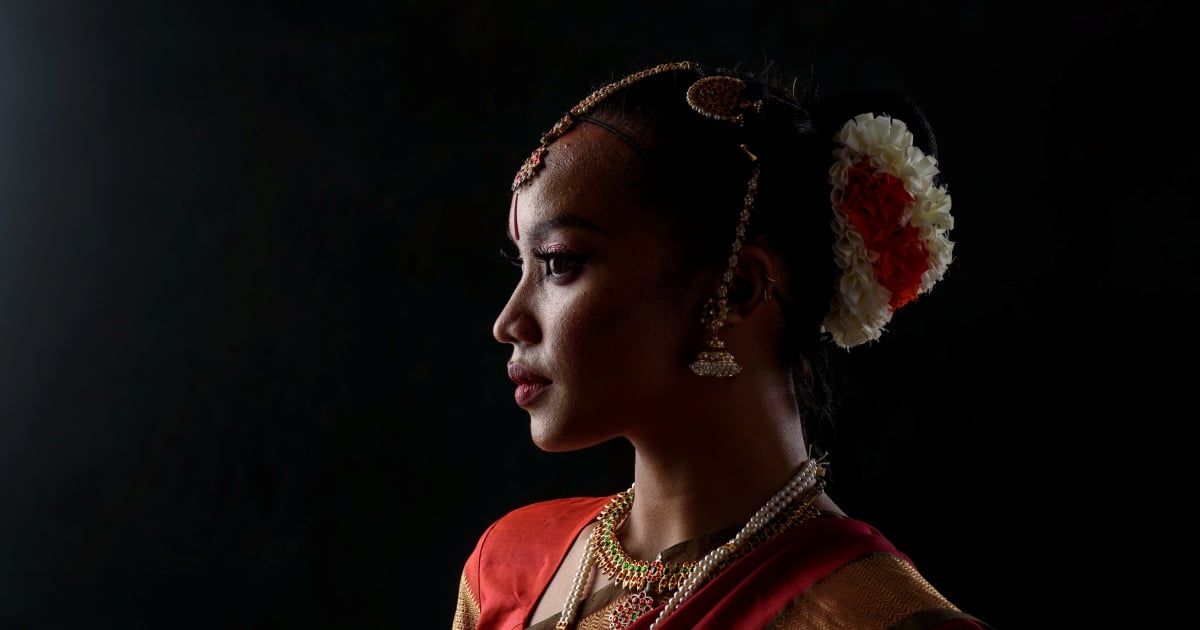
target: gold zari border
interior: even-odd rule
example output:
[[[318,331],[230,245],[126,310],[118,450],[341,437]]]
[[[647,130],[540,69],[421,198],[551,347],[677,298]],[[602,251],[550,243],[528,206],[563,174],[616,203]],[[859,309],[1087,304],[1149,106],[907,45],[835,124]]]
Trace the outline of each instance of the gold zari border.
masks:
[[[768,627],[772,630],[825,630],[853,628],[859,630],[885,629],[895,627],[916,614],[933,610],[944,610],[957,613],[958,609],[935,589],[910,563],[894,555],[881,553],[868,556],[850,563],[819,581],[793,601]]]

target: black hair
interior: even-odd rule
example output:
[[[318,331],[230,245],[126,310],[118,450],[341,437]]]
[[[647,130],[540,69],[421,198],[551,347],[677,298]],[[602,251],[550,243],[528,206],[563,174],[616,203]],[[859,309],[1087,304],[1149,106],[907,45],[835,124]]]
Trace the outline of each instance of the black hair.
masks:
[[[760,170],[756,197],[744,240],[763,244],[789,268],[789,285],[783,289],[787,331],[780,349],[780,362],[790,366],[807,439],[820,449],[818,432],[831,424],[837,408],[838,388],[831,366],[836,359],[830,338],[820,328],[831,303],[839,271],[834,258],[829,172],[836,147],[834,136],[848,120],[861,113],[892,116],[907,123],[916,143],[926,154],[937,158],[936,140],[924,112],[907,96],[891,92],[862,92],[823,97],[808,83],[780,72],[772,65],[758,75],[736,69],[695,67],[664,72],[633,82],[597,103],[580,122],[604,125],[636,149],[645,159],[632,169],[634,192],[664,211],[678,236],[679,277],[695,277],[697,270],[724,270],[753,164],[746,151],[755,154]],[[744,82],[746,100],[763,104],[756,111],[746,110],[742,124],[704,117],[691,108],[684,95],[699,78],[716,75],[736,77]]]

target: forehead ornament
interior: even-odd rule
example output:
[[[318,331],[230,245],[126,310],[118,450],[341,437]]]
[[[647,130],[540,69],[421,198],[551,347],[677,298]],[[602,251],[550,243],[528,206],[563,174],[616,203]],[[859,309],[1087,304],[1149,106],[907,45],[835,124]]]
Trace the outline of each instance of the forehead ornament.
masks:
[[[681,70],[692,70],[699,66],[694,62],[680,62],[660,64],[632,74],[598,89],[583,99],[558,120],[551,129],[542,134],[539,145],[525,161],[514,178],[510,189],[514,192],[524,183],[534,176],[540,167],[544,156],[551,144],[573,127],[578,117],[586,115],[599,103],[615,92],[645,78],[666,72]]]
[[[734,77],[717,75],[703,78],[695,82],[687,91],[686,98],[691,108],[702,115],[717,120],[732,122],[740,125],[744,123],[744,110],[761,111],[762,101],[749,102],[742,97],[746,86],[743,81]]]

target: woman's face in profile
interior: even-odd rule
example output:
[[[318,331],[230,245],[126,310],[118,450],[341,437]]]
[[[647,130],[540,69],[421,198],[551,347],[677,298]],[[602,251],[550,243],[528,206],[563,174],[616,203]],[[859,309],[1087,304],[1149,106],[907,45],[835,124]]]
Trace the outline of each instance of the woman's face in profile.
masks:
[[[530,413],[532,439],[543,450],[560,451],[586,447],[619,436],[669,429],[664,419],[679,416],[681,392],[689,385],[688,364],[702,343],[699,305],[703,300],[702,292],[670,282],[668,270],[677,267],[671,233],[654,212],[626,191],[627,167],[642,158],[619,138],[594,125],[580,124],[550,146],[540,171],[515,192],[508,218],[508,232],[523,263],[519,281],[493,327],[496,340],[512,345],[510,375],[516,383],[516,403]]]

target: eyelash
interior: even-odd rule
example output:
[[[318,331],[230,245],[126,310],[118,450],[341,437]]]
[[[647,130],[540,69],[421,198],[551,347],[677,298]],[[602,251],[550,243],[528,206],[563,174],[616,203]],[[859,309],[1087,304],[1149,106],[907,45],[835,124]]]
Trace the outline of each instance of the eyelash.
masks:
[[[523,264],[523,260],[520,256],[512,254],[502,248],[499,253],[501,258],[518,268],[521,268]]]
[[[547,251],[539,248],[534,250],[532,255],[542,263],[541,268],[542,279],[557,280],[562,280],[576,273],[586,260],[586,256],[558,250],[554,251]],[[524,258],[501,250],[501,257],[518,268],[524,268]],[[562,261],[571,264],[570,270],[556,274],[550,272],[551,267],[555,261]]]

